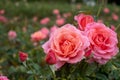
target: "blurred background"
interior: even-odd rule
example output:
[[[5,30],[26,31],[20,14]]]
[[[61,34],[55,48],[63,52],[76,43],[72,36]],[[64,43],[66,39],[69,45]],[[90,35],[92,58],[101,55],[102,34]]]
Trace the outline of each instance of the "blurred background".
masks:
[[[43,28],[44,27],[48,29],[49,31],[53,31],[51,29],[53,26],[54,28],[59,27],[67,23],[76,24],[74,21],[74,16],[82,12],[88,14],[93,15],[96,21],[105,23],[108,27],[113,27],[117,28],[118,38],[120,37],[120,27],[119,29],[120,23],[120,0],[0,0],[0,74],[2,74],[7,76],[12,80],[34,80],[32,73],[25,68],[20,61],[19,58],[18,52],[21,51],[28,53],[30,58],[35,62],[33,66],[31,67],[35,68],[35,73],[37,73],[33,75],[37,76],[43,74],[45,78],[46,76],[49,77],[50,72],[47,66],[44,61],[44,54],[42,49],[37,45],[40,45],[44,43],[48,38],[44,39],[37,43],[31,41],[31,34]],[[116,78],[116,76],[116,75],[119,77],[120,79],[120,75],[117,75],[118,74],[115,75],[111,73],[112,76]],[[116,61],[119,65],[120,68],[120,63],[119,58]],[[11,36],[15,37],[13,38],[15,39],[10,40]],[[10,31],[14,32],[10,34]],[[120,46],[119,43],[118,46]]]

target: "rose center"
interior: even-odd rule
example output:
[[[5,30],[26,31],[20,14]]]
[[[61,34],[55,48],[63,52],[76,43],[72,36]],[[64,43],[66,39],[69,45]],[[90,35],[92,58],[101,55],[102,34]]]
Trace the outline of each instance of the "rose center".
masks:
[[[63,53],[63,54],[67,56],[69,52],[73,50],[75,46],[74,45],[71,41],[66,40],[64,41],[60,44],[61,48],[61,50]]]

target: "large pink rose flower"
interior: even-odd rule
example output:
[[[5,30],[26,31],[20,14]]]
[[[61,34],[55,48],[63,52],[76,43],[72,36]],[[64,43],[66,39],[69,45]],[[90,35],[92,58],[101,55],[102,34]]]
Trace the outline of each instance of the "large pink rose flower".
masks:
[[[85,30],[85,32],[87,35],[91,44],[90,48],[91,48],[92,51],[91,51],[93,54],[93,60],[94,60],[99,63],[102,64],[104,64],[114,56],[117,54],[118,50],[117,44],[118,42],[117,38],[117,34],[112,30],[104,25],[105,24],[99,23],[90,23],[92,24],[88,24]]]
[[[67,24],[63,26],[64,27],[59,28],[53,32],[51,36],[50,37],[49,41],[48,41],[42,46],[46,55],[49,55],[51,54],[50,58],[49,56],[46,57],[49,58],[45,60],[51,60],[46,62],[49,63],[55,64],[55,65],[57,69],[64,65],[66,63],[76,63],[82,60],[84,57],[85,52],[84,51],[89,45],[90,44],[88,38],[82,34],[82,32],[76,28],[74,28],[76,27],[70,24]],[[56,60],[57,61],[52,61],[52,60]],[[54,57],[56,58],[53,58]],[[51,58],[53,59],[50,59]]]
[[[9,80],[7,77],[7,76],[0,75],[0,80]]]
[[[74,18],[77,22],[80,30],[85,30],[86,25],[89,23],[90,23],[94,22],[94,18],[90,15],[80,14],[74,17]]]

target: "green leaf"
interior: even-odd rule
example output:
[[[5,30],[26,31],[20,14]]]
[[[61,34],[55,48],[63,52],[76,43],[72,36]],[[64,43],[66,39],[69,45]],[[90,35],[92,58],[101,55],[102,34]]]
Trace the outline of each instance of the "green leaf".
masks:
[[[99,73],[97,73],[96,76],[97,80],[108,80],[108,77],[107,79],[106,75]]]
[[[28,77],[27,80],[34,80],[34,76],[32,75]]]

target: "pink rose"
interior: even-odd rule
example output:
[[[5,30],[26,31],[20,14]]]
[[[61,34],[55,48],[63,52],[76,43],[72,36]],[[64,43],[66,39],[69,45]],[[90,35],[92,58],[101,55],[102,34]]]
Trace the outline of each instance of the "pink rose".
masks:
[[[86,49],[89,45],[89,41],[87,37],[83,35],[81,31],[76,28],[74,28],[76,27],[70,24],[67,24],[63,26],[64,27],[59,28],[51,35],[49,40],[42,46],[46,55],[49,55],[52,51],[52,55],[54,54],[55,56],[54,57],[56,58],[56,62],[55,65],[58,70],[61,67],[66,63],[72,63],[70,64],[76,63],[80,61],[84,58],[84,53],[85,55],[84,49]],[[55,59],[49,59],[51,60],[55,60]],[[50,57],[52,58],[54,56]]]
[[[6,77],[8,76],[4,76],[0,75],[0,80],[10,80]]]
[[[8,21],[8,19],[4,16],[0,15],[0,22],[5,23],[9,22]]]
[[[37,42],[41,40],[46,38],[47,37],[46,34],[45,34],[40,31],[37,31],[32,34],[31,35],[31,39],[33,42]]]
[[[117,54],[118,50],[117,44],[118,42],[117,38],[117,34],[112,30],[104,25],[105,24],[99,23],[90,23],[92,24],[88,24],[86,27],[85,32],[88,37],[91,44],[91,45],[90,47],[92,51],[90,52],[94,55],[92,56],[95,61],[101,64],[104,64],[114,56]]]
[[[94,22],[94,18],[90,15],[80,14],[74,17],[74,18],[77,22],[80,30],[84,30],[87,24],[90,23]]]
[[[108,9],[107,7],[103,9],[103,12],[107,14],[110,12],[109,7]]]
[[[9,40],[14,40],[17,36],[16,32],[12,30],[11,29],[8,33],[8,36]]]
[[[72,13],[70,12],[65,13],[63,14],[64,18],[67,18],[72,16]]]
[[[117,14],[113,13],[112,16],[113,20],[118,21],[119,18]]]
[[[59,26],[63,25],[64,23],[65,25],[65,19],[64,18],[60,18],[56,20],[56,24]]]
[[[20,51],[19,54],[20,61],[23,62],[27,60],[28,56],[28,54]]]
[[[47,36],[49,33],[49,29],[45,27],[43,27],[43,29],[42,27],[40,31]]]
[[[55,25],[50,28],[50,33],[51,33],[58,29],[59,28]]]
[[[2,9],[1,11],[0,9],[0,15],[3,15],[5,12],[6,11]]]
[[[47,24],[50,22],[50,18],[46,17],[47,18],[44,18],[40,20],[40,24],[46,25]]]
[[[59,10],[58,9],[54,9],[53,12],[53,14],[58,15],[59,14]]]
[[[116,29],[114,25],[111,25],[110,27],[114,32]]]

